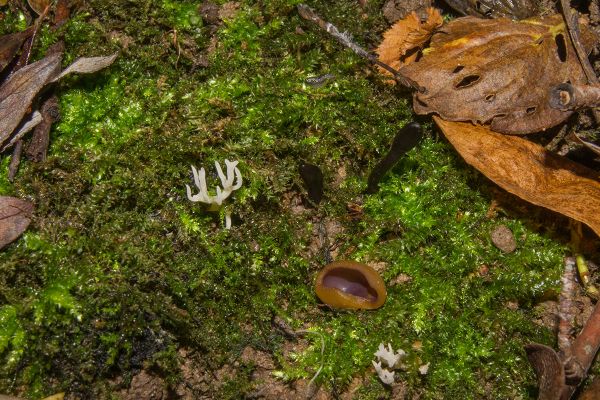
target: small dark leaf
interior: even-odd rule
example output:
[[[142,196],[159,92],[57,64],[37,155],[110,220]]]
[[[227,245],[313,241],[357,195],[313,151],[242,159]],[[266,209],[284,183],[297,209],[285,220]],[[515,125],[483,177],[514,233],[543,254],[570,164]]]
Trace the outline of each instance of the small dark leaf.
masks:
[[[306,163],[301,165],[299,171],[300,175],[305,185],[308,195],[309,200],[315,204],[319,204],[322,199],[323,195],[323,175],[319,167],[312,164]]]
[[[377,163],[371,172],[368,179],[368,186],[365,192],[369,194],[377,193],[379,183],[385,175],[397,162],[403,155],[418,144],[422,137],[422,132],[420,124],[413,122],[403,127],[394,138],[391,148],[384,158]]]
[[[13,197],[5,196],[0,196],[0,249],[1,249],[19,237],[27,228],[31,221],[30,217],[33,210],[33,206],[30,202]]]
[[[52,124],[60,118],[60,112],[58,100],[57,96],[51,96],[44,101],[41,107],[41,112],[42,120],[40,124],[35,127],[32,137],[26,151],[27,157],[31,160],[38,162],[42,161],[46,159],[46,154],[49,143],[49,135]]]
[[[557,353],[551,348],[541,344],[533,343],[525,346],[528,359],[536,374],[539,388],[538,400],[557,400],[561,399],[561,395],[566,388],[565,379],[565,375],[563,365]]]

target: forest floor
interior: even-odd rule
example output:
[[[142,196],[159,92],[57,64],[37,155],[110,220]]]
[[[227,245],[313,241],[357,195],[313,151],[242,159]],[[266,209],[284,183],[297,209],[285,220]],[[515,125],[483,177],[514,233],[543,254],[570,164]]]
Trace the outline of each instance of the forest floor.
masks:
[[[68,22],[57,31],[43,28],[32,58],[38,58],[61,36],[66,44],[64,66],[79,56],[120,55],[111,67],[92,75],[69,77],[53,88],[60,99],[61,119],[53,128],[47,160],[41,163],[24,162],[13,184],[6,179],[10,156],[0,160],[0,193],[32,200],[36,209],[29,231],[0,254],[0,392],[36,399],[63,391],[68,399],[299,399],[314,390],[316,399],[534,399],[537,395],[536,380],[523,347],[532,341],[556,347],[556,312],[564,257],[570,255],[568,219],[525,203],[504,192],[462,161],[428,117],[413,115],[410,92],[390,85],[373,67],[298,16],[296,0],[208,2],[165,0],[88,0],[79,5]],[[324,306],[314,294],[314,280],[328,257],[366,262],[382,275],[389,294],[385,306],[373,311],[338,311]],[[323,18],[348,31],[365,48],[375,48],[389,25],[383,14],[383,0],[329,2],[307,1]],[[208,169],[209,188],[218,185],[213,163],[237,160],[244,183],[216,214],[187,199],[185,184],[193,186],[191,165]],[[387,152],[396,133],[411,120],[423,125],[424,137],[384,178],[375,194],[364,194],[370,170]],[[408,353],[393,385],[382,385],[371,363],[381,342]],[[306,162],[320,167],[324,177],[324,198],[317,206],[309,202],[299,169]],[[0,35],[25,28],[27,19],[21,10],[0,6]],[[506,252],[493,245],[490,233],[500,226],[508,227],[516,242],[516,251]],[[586,231],[587,258],[598,263],[598,239]],[[591,298],[578,295],[579,328],[592,308]],[[224,228],[225,213],[232,213],[232,229]],[[332,74],[319,85],[307,79]],[[552,131],[537,140],[550,142]],[[600,374],[598,361],[590,375]]]

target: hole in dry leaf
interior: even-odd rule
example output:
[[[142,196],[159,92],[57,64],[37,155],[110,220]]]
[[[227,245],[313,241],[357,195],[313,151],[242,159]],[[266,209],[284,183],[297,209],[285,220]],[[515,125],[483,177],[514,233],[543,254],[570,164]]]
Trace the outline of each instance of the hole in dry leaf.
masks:
[[[472,85],[477,82],[480,78],[480,76],[478,75],[467,75],[458,82],[455,86],[456,89],[460,89],[468,87]]]
[[[495,99],[496,95],[494,94],[489,94],[485,96],[485,101],[489,102],[493,102]]]
[[[543,44],[544,40],[544,38],[542,37],[538,39],[534,42],[535,45],[539,45]]]
[[[534,114],[537,108],[538,107],[533,106],[526,108],[526,113],[527,115],[531,115]]]
[[[566,62],[567,58],[567,48],[565,38],[563,34],[559,34],[555,36],[555,41],[557,48],[557,54],[561,62]]]
[[[452,72],[453,73],[455,74],[463,70],[464,68],[465,67],[461,65],[457,65],[459,66],[456,66]]]

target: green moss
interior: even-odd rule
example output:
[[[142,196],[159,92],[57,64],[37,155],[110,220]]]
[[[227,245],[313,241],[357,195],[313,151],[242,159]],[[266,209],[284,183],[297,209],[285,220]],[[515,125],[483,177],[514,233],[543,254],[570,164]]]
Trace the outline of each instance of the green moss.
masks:
[[[386,176],[377,195],[362,196],[369,168],[384,154],[397,130],[412,118],[409,95],[384,83],[364,62],[301,20],[295,11],[296,1],[242,2],[238,13],[215,32],[218,43],[205,69],[195,62],[209,50],[212,28],[201,23],[195,2],[163,1],[151,6],[149,2],[92,1],[65,25],[66,63],[79,56],[121,53],[112,67],[94,75],[68,78],[55,88],[61,103],[61,121],[53,128],[48,160],[40,164],[24,163],[14,186],[6,180],[8,157],[0,163],[0,193],[36,199],[36,218],[26,235],[0,253],[0,392],[23,386],[33,398],[66,389],[85,399],[109,392],[116,375],[126,384],[142,368],[152,369],[172,387],[179,381],[177,348],[185,347],[200,351],[209,371],[234,362],[248,344],[272,354],[277,363],[277,376],[284,380],[312,377],[321,364],[321,342],[317,335],[307,336],[308,348],[284,355],[284,338],[270,321],[277,314],[296,329],[307,328],[323,335],[326,346],[318,384],[342,392],[356,375],[367,379],[355,398],[372,399],[391,395],[373,375],[370,362],[381,341],[408,351],[407,370],[398,373],[410,393],[428,398],[531,398],[535,382],[521,346],[531,340],[553,345],[552,333],[532,323],[534,301],[557,288],[565,246],[536,232],[511,215],[492,221],[485,216],[490,202],[485,181],[462,161],[426,124],[427,139]],[[338,312],[320,308],[311,284],[324,259],[310,251],[318,218],[340,222],[344,235],[329,238],[339,247],[339,257],[386,264],[383,276],[389,287],[389,299],[382,309],[370,312]],[[238,160],[245,184],[225,205],[234,215],[234,229],[223,230],[221,216],[187,200],[184,186],[191,183],[190,165],[207,167],[210,182],[214,161]],[[351,31],[362,45],[372,47],[385,24],[378,10],[383,2],[371,2],[364,19],[356,1],[313,4],[324,17]],[[325,198],[319,210],[292,211],[288,199],[302,190],[297,168],[302,161],[320,165],[325,175]],[[209,389],[215,398],[239,398],[252,390],[252,365],[241,364],[229,381]],[[520,241],[517,252],[504,255],[490,243],[489,232],[500,222],[509,226]],[[305,84],[306,77],[332,72],[337,79],[319,88]],[[346,204],[362,200],[365,212],[359,221],[348,218]],[[16,29],[20,17],[8,13],[0,29]],[[44,48],[60,36],[44,31]],[[410,277],[408,283],[391,285],[400,273]],[[429,374],[421,376],[417,367],[430,362]],[[476,273],[483,264],[490,268],[487,277]]]

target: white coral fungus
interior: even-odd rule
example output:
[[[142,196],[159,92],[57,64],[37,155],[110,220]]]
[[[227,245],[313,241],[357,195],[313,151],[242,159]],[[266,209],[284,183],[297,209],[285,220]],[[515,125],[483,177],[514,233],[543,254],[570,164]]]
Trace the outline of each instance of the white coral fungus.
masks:
[[[378,362],[372,361],[372,363],[377,373],[379,378],[384,384],[391,385],[394,383],[395,377],[395,373],[386,369],[381,367],[381,362]]]
[[[393,349],[388,342],[387,350],[382,342],[379,346],[378,351],[373,355],[381,361],[385,361],[389,368],[394,368],[395,364],[403,357],[407,354],[400,348],[395,354]]]
[[[377,350],[374,354],[378,361],[371,361],[377,373],[379,378],[384,384],[391,385],[394,383],[395,375],[393,369],[401,358],[407,355],[403,350],[399,349],[396,353],[389,343],[386,348],[382,342]],[[382,362],[388,365],[389,370],[382,367]]]
[[[228,198],[232,192],[240,188],[242,184],[242,175],[237,167],[238,161],[230,161],[225,158],[226,170],[225,175],[219,163],[215,160],[215,166],[223,188],[216,186],[216,196],[209,195],[206,180],[206,172],[203,167],[198,171],[193,165],[191,166],[195,184],[199,191],[197,195],[192,195],[190,186],[186,184],[187,197],[190,201],[197,202],[202,202],[210,205],[209,210],[214,211],[218,210],[222,204],[224,200]],[[231,217],[230,212],[227,212],[225,217],[226,229],[231,228]]]

